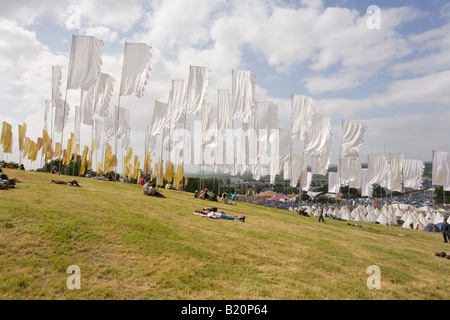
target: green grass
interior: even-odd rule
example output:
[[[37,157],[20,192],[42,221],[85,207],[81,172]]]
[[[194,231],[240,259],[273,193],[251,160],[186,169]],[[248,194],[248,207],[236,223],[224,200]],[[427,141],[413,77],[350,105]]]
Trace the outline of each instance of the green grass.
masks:
[[[162,189],[165,199],[143,196],[141,188],[135,185],[78,178],[81,188],[49,184],[54,175],[5,169],[6,174],[25,180],[14,189],[0,191],[0,299],[163,299],[168,300],[195,299],[272,299],[276,300],[321,299],[371,300],[376,299],[428,299],[445,300],[450,297],[450,290],[442,281],[450,271],[450,260],[433,256],[435,252],[450,251],[450,245],[443,243],[441,235],[401,228],[361,223],[362,228],[350,226],[345,222],[326,219],[326,223],[319,223],[315,217],[303,217],[290,212],[242,203],[235,205],[208,202],[192,198],[192,194]],[[246,222],[207,219],[193,214],[194,209],[214,205],[229,214],[246,215]],[[65,284],[70,275],[65,272],[70,265],[79,265],[81,272],[81,290],[69,290]],[[368,290],[366,283],[370,275],[366,271],[370,265],[379,265],[381,272],[381,289]]]

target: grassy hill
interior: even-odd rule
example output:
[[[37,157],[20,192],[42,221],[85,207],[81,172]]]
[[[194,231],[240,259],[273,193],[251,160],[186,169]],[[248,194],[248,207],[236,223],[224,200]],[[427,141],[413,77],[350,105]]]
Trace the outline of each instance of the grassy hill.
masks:
[[[192,198],[192,194],[166,190],[161,190],[166,199],[144,196],[139,186],[82,178],[77,178],[82,187],[78,188],[48,183],[55,176],[50,174],[3,169],[5,173],[23,180],[16,189],[0,190],[0,299],[163,299],[167,300],[198,299],[265,299],[282,300],[315,299],[449,299],[450,289],[442,280],[450,273],[450,260],[434,256],[435,252],[450,251],[450,244],[444,244],[441,235],[395,227],[361,223],[362,227],[350,226],[345,222],[326,219],[326,223],[319,223],[315,217],[305,217],[289,212],[241,203],[234,205],[215,204],[219,209],[231,214],[246,216],[246,222],[207,219],[193,214],[194,209],[210,206],[214,203]],[[81,290],[69,290],[65,284],[68,278],[67,267],[77,264],[81,271]],[[381,273],[381,289],[369,290],[367,286],[367,268],[373,265],[379,266]]]

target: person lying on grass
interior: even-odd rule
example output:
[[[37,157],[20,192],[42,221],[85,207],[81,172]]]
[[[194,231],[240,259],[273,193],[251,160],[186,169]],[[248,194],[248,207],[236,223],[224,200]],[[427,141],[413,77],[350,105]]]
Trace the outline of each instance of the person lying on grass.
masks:
[[[222,212],[217,212],[217,208],[213,207],[209,208],[204,208],[200,210],[198,209],[194,211],[202,216],[207,217],[214,219],[220,219],[233,220],[238,221],[245,222],[245,216],[241,217],[230,215],[225,214],[222,210]]]
[[[73,179],[68,181],[64,181],[52,179],[50,182],[51,183],[60,184],[64,184],[69,186],[73,186],[82,187],[78,184],[77,180]]]

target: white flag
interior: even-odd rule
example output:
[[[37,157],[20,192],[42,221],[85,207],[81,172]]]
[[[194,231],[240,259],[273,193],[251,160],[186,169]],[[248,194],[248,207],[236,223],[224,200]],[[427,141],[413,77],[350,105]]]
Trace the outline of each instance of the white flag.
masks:
[[[179,122],[185,121],[186,108],[187,90],[187,80],[172,80],[172,87],[170,92],[169,97],[167,108],[168,108],[164,125],[170,127],[172,133],[175,128],[176,128],[176,124]]]
[[[442,151],[432,151],[432,185],[442,186],[446,187],[450,185],[450,153]]]
[[[103,41],[90,36],[73,36],[71,55],[69,69],[68,84],[67,89],[80,89],[89,90],[94,84],[101,69],[102,61],[100,56],[101,52],[101,46],[103,45]]]
[[[152,135],[156,135],[160,134],[165,126],[166,117],[168,108],[168,104],[156,100],[152,118],[152,121],[150,126],[150,130],[149,134]]]
[[[60,89],[62,76],[62,66],[60,65],[54,65],[56,66],[52,66],[52,102],[53,106],[57,106],[56,105],[57,100],[61,98],[62,96]]]
[[[304,141],[310,137],[311,130],[313,123],[313,117],[315,112],[316,106],[316,101],[309,96],[299,95],[292,95],[291,114],[291,132],[292,138],[298,139]]]
[[[311,130],[311,135],[306,138],[304,148],[304,153],[311,156],[315,156],[320,155],[326,151],[330,137],[331,127],[331,122],[330,118],[322,114],[315,114],[313,117],[313,124]]]
[[[218,111],[218,129],[220,133],[224,136],[228,127],[230,115],[230,95],[229,90],[225,89],[219,89],[218,92],[218,105],[217,103]]]
[[[94,114],[104,118],[107,114],[111,98],[113,92],[115,79],[108,74],[100,73],[97,79],[93,92],[93,106]]]
[[[388,172],[388,164],[384,156],[378,155],[368,155],[368,175],[370,184],[378,184],[383,187],[387,186]]]
[[[210,71],[205,67],[191,66],[190,68],[189,77],[187,97],[187,113],[198,115],[199,114],[206,99],[209,79],[210,75]]]
[[[68,103],[61,99],[57,99],[55,107],[54,122],[54,129],[56,133],[61,133],[63,129],[64,124],[68,121],[70,109],[70,107]]]
[[[339,194],[340,190],[340,186],[339,177],[338,173],[334,172],[329,172],[328,175],[328,192],[330,193]]]
[[[367,128],[366,124],[356,121],[344,121],[342,124],[342,137],[340,153],[340,158],[359,158],[359,149],[363,141],[364,134]]]
[[[403,172],[404,188],[411,188],[415,190],[419,190],[422,186],[423,176],[425,165],[423,161],[419,160],[413,160],[405,159],[403,165]]]
[[[148,80],[152,62],[152,47],[149,46],[143,43],[126,43],[122,71],[120,91],[120,96],[134,95],[139,98],[143,97],[144,90]]]
[[[232,116],[234,120],[240,120],[246,122],[252,117],[255,107],[255,93],[256,79],[254,74],[249,71],[244,70],[232,71]]]
[[[390,190],[398,192],[402,192],[403,176],[402,178],[403,164],[403,154],[397,153],[391,153],[390,156],[390,174],[391,186]]]

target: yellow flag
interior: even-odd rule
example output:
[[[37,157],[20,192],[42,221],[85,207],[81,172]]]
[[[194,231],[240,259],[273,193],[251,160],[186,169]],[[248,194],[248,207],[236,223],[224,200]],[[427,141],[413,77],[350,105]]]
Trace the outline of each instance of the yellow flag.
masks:
[[[74,153],[74,157],[73,159],[75,163],[77,160],[78,153],[79,151],[80,146],[77,142]]]
[[[62,153],[62,147],[60,143],[58,142],[56,142],[55,145],[55,155],[53,156],[57,157],[61,157]]]
[[[20,125],[18,126],[19,130],[19,151],[23,151],[25,136],[26,129],[26,125],[24,122],[23,125]]]
[[[140,165],[140,162],[138,161],[139,157],[137,156],[135,156],[134,161],[134,169],[133,176],[136,177],[137,177]]]
[[[65,164],[68,165],[69,165],[71,160],[72,160],[72,157],[74,149],[74,133],[71,133],[71,137],[68,141],[67,147],[66,160]]]
[[[108,146],[105,151],[104,166],[104,170],[102,171],[106,172],[110,172],[108,170],[110,161],[111,153],[111,146]]]
[[[87,159],[88,152],[89,150],[88,146],[85,146],[81,161],[80,170],[79,175],[83,175],[85,171]]]
[[[151,159],[149,154],[147,154],[145,155],[144,168],[145,174],[150,174],[151,170]]]
[[[139,184],[141,177],[141,173],[139,170],[137,177],[137,183],[139,186]]]
[[[93,138],[92,145],[90,156],[88,161],[87,170],[92,170],[92,162],[93,154],[96,148],[96,140],[94,139]]]
[[[3,145],[3,151],[6,153],[12,153],[12,127],[9,123],[5,122],[3,122],[3,126],[2,133],[1,141]]]
[[[113,171],[115,166],[117,165],[117,160],[116,155],[112,154],[109,160],[109,163],[108,172],[112,172]]]
[[[127,168],[127,170],[126,177],[130,180],[132,179],[133,175],[133,167],[130,163]]]
[[[30,149],[30,138],[26,137],[25,140],[23,153],[22,156],[24,160],[28,154],[28,153]]]

